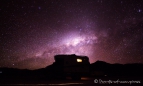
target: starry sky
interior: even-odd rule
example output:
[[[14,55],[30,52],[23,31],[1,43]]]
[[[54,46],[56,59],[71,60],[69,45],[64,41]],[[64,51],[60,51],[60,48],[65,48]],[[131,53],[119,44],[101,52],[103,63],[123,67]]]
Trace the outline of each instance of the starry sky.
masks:
[[[0,67],[5,67],[25,69],[34,69],[43,68],[50,65],[54,62],[54,55],[59,54],[73,54],[80,55],[84,56],[85,55],[89,57],[90,63],[94,63],[98,60],[104,61],[110,63],[118,63],[122,64],[131,63],[143,63],[143,0],[0,0]]]

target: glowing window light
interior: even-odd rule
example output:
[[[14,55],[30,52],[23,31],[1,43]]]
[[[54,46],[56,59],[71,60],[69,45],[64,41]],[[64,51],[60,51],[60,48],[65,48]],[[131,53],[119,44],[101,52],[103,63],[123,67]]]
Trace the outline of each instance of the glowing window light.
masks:
[[[77,59],[77,62],[82,62],[82,59]]]

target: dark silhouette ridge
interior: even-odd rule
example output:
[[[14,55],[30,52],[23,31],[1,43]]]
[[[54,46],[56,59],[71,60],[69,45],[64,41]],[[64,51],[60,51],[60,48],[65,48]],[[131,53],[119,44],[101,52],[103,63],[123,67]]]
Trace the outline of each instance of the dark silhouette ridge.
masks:
[[[89,75],[93,77],[100,76],[106,76],[104,75],[111,76],[135,76],[139,77],[143,76],[143,64],[133,63],[135,64],[111,64],[101,61],[97,61],[97,62],[90,64],[91,69],[90,72],[91,70],[91,75]],[[16,78],[21,78],[21,77],[25,78],[29,78],[32,77],[30,78],[37,77],[34,79],[39,78],[37,79],[46,78],[48,79],[59,78],[55,76],[54,76],[58,71],[56,67],[58,67],[54,64],[53,64],[51,65],[50,65],[45,68],[38,69],[34,70],[21,69],[9,68],[0,68],[1,73],[0,74],[1,79],[4,78],[12,78],[14,76]],[[60,78],[60,75],[59,77]]]
[[[119,64],[115,63],[117,64],[112,64],[101,61],[97,61],[97,62],[91,64],[91,71],[94,72],[95,70],[95,72],[99,71],[103,73],[104,75],[111,76],[143,76],[143,69],[142,71],[143,67],[143,64],[139,63],[135,63],[131,64],[132,63],[128,64]]]
[[[113,64],[107,63],[103,61],[97,61],[91,64],[89,64],[89,68],[90,66],[88,77],[99,77],[97,76],[106,77],[104,76],[109,77],[107,76],[112,77],[112,76],[114,77],[118,76],[133,77],[131,76],[136,77],[143,77],[143,64],[138,63],[128,64]],[[33,70],[24,69],[8,68],[0,68],[0,80],[5,79],[34,79],[63,79],[63,77],[64,73],[62,71],[61,73],[62,67],[63,66],[60,66],[54,62],[54,63],[44,68]]]

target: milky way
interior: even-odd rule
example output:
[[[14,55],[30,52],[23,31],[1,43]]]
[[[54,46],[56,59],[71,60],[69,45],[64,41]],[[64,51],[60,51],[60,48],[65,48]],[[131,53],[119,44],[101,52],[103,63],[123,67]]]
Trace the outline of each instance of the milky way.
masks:
[[[69,54],[84,55],[89,57],[90,63],[96,62],[97,60],[101,60],[110,63],[119,63],[123,64],[130,63],[143,63],[143,18],[143,0],[9,0],[11,1],[2,0],[0,4],[0,67],[5,67],[25,69],[34,69],[43,68],[50,65],[54,62],[54,55],[61,54]]]

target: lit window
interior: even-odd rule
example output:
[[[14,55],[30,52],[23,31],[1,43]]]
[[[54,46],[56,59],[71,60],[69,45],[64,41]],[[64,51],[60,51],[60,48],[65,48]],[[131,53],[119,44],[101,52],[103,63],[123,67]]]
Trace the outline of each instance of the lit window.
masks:
[[[77,62],[82,62],[82,59],[77,59]]]

